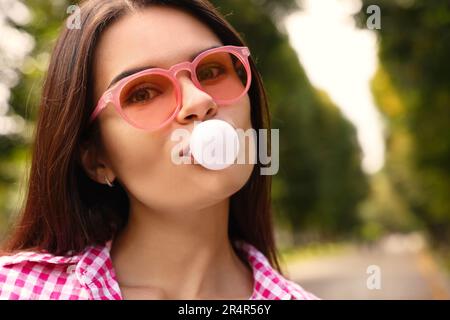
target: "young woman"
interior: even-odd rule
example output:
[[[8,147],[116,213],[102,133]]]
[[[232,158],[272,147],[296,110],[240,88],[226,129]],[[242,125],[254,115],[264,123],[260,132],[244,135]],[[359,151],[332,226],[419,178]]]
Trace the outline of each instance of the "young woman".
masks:
[[[209,170],[197,164],[177,165],[170,159],[175,143],[170,134],[177,129],[193,130],[195,123],[218,119],[244,130],[269,128],[267,102],[261,79],[247,48],[238,34],[206,0],[162,1],[90,0],[80,6],[81,25],[79,29],[63,28],[53,51],[43,90],[37,125],[27,197],[23,211],[6,244],[5,253],[0,259],[0,298],[7,299],[312,299],[316,297],[282,276],[277,262],[270,211],[270,177],[260,174],[260,163],[234,164],[222,170]]]

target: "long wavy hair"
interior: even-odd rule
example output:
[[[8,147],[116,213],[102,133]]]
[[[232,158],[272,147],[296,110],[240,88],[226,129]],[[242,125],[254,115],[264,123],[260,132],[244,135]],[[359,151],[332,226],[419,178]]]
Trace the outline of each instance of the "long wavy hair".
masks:
[[[88,126],[88,118],[95,106],[93,99],[92,67],[93,55],[99,35],[119,17],[152,5],[171,6],[190,13],[211,29],[225,45],[246,46],[238,33],[215,8],[212,4],[204,0],[90,0],[80,3],[81,29],[62,28],[53,50],[45,79],[39,108],[34,142],[32,148],[32,158],[24,205],[5,243],[4,250],[10,253],[23,250],[44,250],[52,254],[63,255],[69,252],[80,252],[88,245],[105,243],[127,223],[129,207],[128,197],[123,187],[118,184],[113,189],[89,179],[81,166],[80,157],[81,147],[85,142],[100,143],[98,125]],[[259,174],[261,165],[258,161],[246,185],[230,198],[229,236],[231,240],[241,240],[250,243],[263,253],[272,265],[281,272],[277,258],[271,212],[271,176]],[[253,82],[248,92],[251,104],[251,120],[254,129],[270,129],[270,122],[267,99],[261,77],[251,56],[250,61]],[[236,250],[243,262],[242,253]]]

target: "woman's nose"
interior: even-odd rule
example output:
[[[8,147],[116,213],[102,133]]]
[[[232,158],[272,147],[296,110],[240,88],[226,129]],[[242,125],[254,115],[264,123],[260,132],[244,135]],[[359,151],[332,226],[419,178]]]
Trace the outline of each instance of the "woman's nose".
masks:
[[[217,112],[217,105],[211,96],[205,92],[196,87],[189,76],[188,72],[183,76],[179,76],[178,79],[182,94],[182,101],[181,108],[176,118],[179,123],[186,124],[193,121],[204,121],[213,117]]]

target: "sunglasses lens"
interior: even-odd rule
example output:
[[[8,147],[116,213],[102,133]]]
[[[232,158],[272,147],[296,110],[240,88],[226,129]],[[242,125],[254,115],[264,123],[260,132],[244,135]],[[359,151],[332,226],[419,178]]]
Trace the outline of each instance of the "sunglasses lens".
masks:
[[[209,94],[215,100],[223,101],[232,100],[241,96],[244,92],[247,86],[249,79],[247,72],[242,62],[235,54],[226,52],[217,52],[205,56],[198,64],[196,70],[196,75],[202,90]]]
[[[120,103],[123,112],[128,119],[136,125],[142,128],[157,128],[171,117],[174,113],[176,109],[176,97],[174,85],[170,79],[165,76],[157,74],[150,74],[135,78],[127,83],[122,89],[120,95]]]

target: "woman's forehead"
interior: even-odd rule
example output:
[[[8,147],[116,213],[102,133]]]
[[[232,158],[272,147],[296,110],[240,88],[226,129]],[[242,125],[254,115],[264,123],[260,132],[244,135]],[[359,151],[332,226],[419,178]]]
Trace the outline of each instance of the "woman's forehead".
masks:
[[[156,62],[166,62],[172,58],[180,58],[175,55],[191,54],[191,50],[197,50],[204,46],[209,46],[214,42],[219,42],[218,38],[210,28],[191,15],[182,11],[172,8],[150,7],[141,11],[123,16],[104,31],[97,46],[97,50],[98,55],[109,58],[107,61],[113,61],[117,63],[123,61],[128,62],[132,56],[135,59],[141,56],[147,59],[151,58]]]
[[[154,6],[140,10],[136,13],[131,13],[122,17],[107,28],[101,36],[97,44],[94,56],[94,79],[98,90],[105,90],[108,85],[114,77],[124,71],[146,65],[157,66],[163,68],[167,68],[176,63],[188,60],[193,54],[202,50],[222,43],[215,33],[206,25],[193,16],[177,9],[166,7]]]

